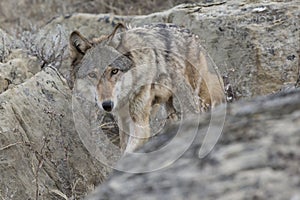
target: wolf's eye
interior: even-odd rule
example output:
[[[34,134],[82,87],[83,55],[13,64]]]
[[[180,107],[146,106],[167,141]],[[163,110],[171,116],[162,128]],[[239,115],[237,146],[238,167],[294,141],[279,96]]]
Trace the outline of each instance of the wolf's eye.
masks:
[[[97,76],[95,72],[91,72],[87,75],[91,78],[97,78]]]
[[[114,69],[111,71],[111,75],[114,75],[118,73],[119,71],[119,69]]]

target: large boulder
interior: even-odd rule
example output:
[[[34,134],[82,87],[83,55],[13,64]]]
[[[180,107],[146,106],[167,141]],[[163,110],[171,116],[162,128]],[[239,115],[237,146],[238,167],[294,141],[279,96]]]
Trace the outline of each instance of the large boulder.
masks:
[[[172,23],[189,29],[196,34],[202,39],[202,44],[211,56],[221,74],[226,76],[235,91],[237,97],[249,98],[255,96],[269,94],[278,91],[285,84],[295,83],[298,75],[298,67],[299,57],[297,52],[300,48],[299,33],[300,35],[300,5],[294,1],[288,1],[282,2],[275,1],[263,2],[246,0],[242,1],[236,0],[230,1],[213,1],[210,3],[188,4],[184,4],[165,11],[142,16],[118,16],[110,14],[75,14],[65,17],[59,17],[50,22],[39,32],[35,43],[41,46],[52,48],[54,47],[48,44],[54,37],[61,37],[62,44],[55,47],[58,51],[68,43],[68,37],[71,31],[78,30],[83,34],[91,38],[110,33],[115,25],[119,22],[123,22],[133,26],[140,26],[151,23]],[[62,71],[66,74],[68,65],[63,62]]]
[[[176,200],[184,199],[195,200],[201,199],[205,200],[216,199],[232,200],[247,199],[274,199],[279,200],[286,199],[295,200],[300,198],[299,186],[300,182],[300,151],[299,147],[300,135],[300,90],[284,93],[271,96],[257,98],[250,101],[239,102],[229,105],[219,107],[213,117],[209,114],[200,118],[200,120],[192,119],[180,124],[174,125],[167,129],[165,133],[146,145],[139,151],[140,153],[152,151],[163,144],[168,139],[175,140],[178,145],[185,145],[188,137],[194,138],[194,131],[199,129],[194,141],[178,160],[174,160],[164,167],[165,161],[169,162],[170,157],[173,157],[182,146],[175,146],[169,151],[163,151],[156,157],[149,158],[147,152],[141,156],[129,155],[124,157],[118,164],[116,168],[129,170],[136,173],[129,173],[118,171],[114,171],[107,181],[101,185],[93,194],[86,198],[87,200],[126,199],[142,199],[153,200],[157,199]],[[209,130],[217,130],[216,124],[211,121],[222,122],[225,112],[226,118],[221,136],[218,142],[207,156],[198,153],[204,144],[204,140]],[[162,169],[139,173],[141,168],[147,168],[147,166],[161,166]],[[183,134],[177,134],[179,126]]]
[[[46,68],[24,83],[4,92],[0,96],[0,178],[0,194],[3,199],[14,199],[18,200],[31,199],[53,199],[80,198],[85,195],[104,180],[110,169],[92,157],[83,144],[74,124],[72,110],[72,94],[64,78],[54,69],[50,68]]]
[[[186,3],[191,2],[201,2],[205,3],[211,1],[203,0],[183,0],[161,1],[149,1],[145,2],[137,1],[121,1],[99,0],[88,1],[68,0],[61,1],[61,0],[42,1],[30,0],[2,0],[0,3],[0,28],[1,28],[13,33],[24,30],[36,29],[45,24],[45,22],[57,16],[64,15],[68,16],[73,13],[115,13],[121,15],[137,15],[153,13],[164,9],[169,8],[184,2]],[[212,0],[215,1],[222,1],[220,0]]]
[[[82,34],[91,38],[110,33],[118,22],[123,22],[132,26],[140,26],[151,23],[173,23],[189,29],[200,37],[203,45],[215,62],[217,68],[233,88],[236,98],[248,98],[259,95],[269,94],[278,91],[284,84],[294,84],[298,76],[298,65],[299,57],[297,53],[300,47],[299,35],[300,17],[300,5],[294,1],[287,1],[283,2],[273,1],[263,2],[246,0],[242,1],[233,0],[231,1],[208,1],[204,3],[180,5],[168,10],[148,15],[134,16],[121,16],[110,14],[93,14],[79,13],[57,17],[50,21],[42,28],[29,34],[23,34],[23,41],[25,48],[41,62],[43,66],[51,65],[59,68],[62,74],[68,79],[69,69],[70,64],[68,58],[68,37],[72,31],[79,30]],[[58,2],[54,1],[54,7]]]

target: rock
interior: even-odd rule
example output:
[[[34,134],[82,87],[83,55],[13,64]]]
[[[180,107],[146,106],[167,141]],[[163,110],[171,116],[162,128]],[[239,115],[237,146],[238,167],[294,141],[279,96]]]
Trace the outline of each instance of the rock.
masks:
[[[180,158],[164,166],[164,161],[175,155],[179,146],[175,146],[172,150],[160,152],[156,157],[149,158],[147,153],[140,156],[132,155],[125,156],[118,164],[117,168],[126,169],[137,173],[129,173],[118,171],[114,171],[106,182],[99,186],[94,193],[86,198],[87,200],[122,199],[170,199],[174,200],[185,199],[193,200],[200,199],[229,199],[233,200],[240,199],[294,199],[299,198],[300,170],[300,151],[299,147],[300,135],[300,90],[294,90],[287,93],[282,93],[266,97],[261,97],[248,101],[239,102],[217,108],[213,119],[209,114],[200,118],[199,122],[195,119],[169,127],[165,133],[143,147],[139,152],[148,152],[163,144],[166,136],[180,145],[186,144],[186,138],[190,135],[192,139],[195,131],[198,127],[198,132],[193,142]],[[214,130],[216,125],[213,121],[222,122],[224,112],[226,116],[220,139],[208,155],[199,157],[199,150],[205,145],[204,138],[207,134],[208,128]],[[147,173],[138,173],[141,167],[160,166],[161,169],[151,171]],[[183,134],[178,133],[179,126]]]
[[[68,79],[69,64],[67,47],[69,34],[74,30],[78,30],[91,38],[111,32],[116,23],[123,22],[136,26],[152,23],[173,23],[189,29],[201,38],[204,46],[213,59],[220,73],[228,78],[237,98],[248,98],[259,95],[269,94],[280,90],[282,85],[296,82],[298,75],[298,67],[299,57],[297,53],[300,47],[299,37],[300,7],[295,1],[287,1],[283,2],[273,1],[264,2],[245,0],[219,1],[206,1],[196,4],[184,4],[165,11],[142,16],[121,16],[110,14],[89,14],[81,13],[57,17],[50,21],[43,27],[30,35],[26,47],[32,54],[37,57],[43,66],[51,65],[59,68],[62,74]],[[47,13],[56,15],[54,10],[60,2],[55,1],[48,5]],[[37,5],[38,9],[32,13],[41,11],[41,5]],[[7,19],[11,13],[3,12]],[[66,2],[75,6],[74,2]],[[21,5],[26,4],[22,1]]]
[[[289,82],[295,82],[297,77],[297,68],[299,60],[297,53],[300,47],[299,36],[300,32],[299,28],[300,22],[300,5],[292,1],[288,2],[264,2],[244,0],[245,1],[226,1],[203,5],[180,5],[168,11],[147,16],[136,17],[132,21],[133,24],[142,24],[152,22],[160,22],[162,21],[176,24],[190,29],[193,33],[198,34],[203,41],[203,45],[207,50],[223,75],[228,75],[236,92],[239,97],[247,98],[259,95],[269,94],[279,90],[284,83]]]
[[[0,2],[0,28],[4,29],[9,32],[18,32],[18,31],[34,29],[38,28],[54,17],[61,16],[69,17],[74,13],[115,13],[121,15],[136,15],[147,14],[169,8],[179,4],[182,2],[188,3],[189,2],[198,2],[200,1],[204,3],[213,1],[215,2],[221,0],[183,0],[161,1],[146,2],[134,1],[129,1],[125,2],[121,1],[99,0],[78,2],[78,0],[66,0],[62,2],[61,0],[43,1],[21,0],[5,0]]]
[[[228,77],[233,88],[236,94],[237,98],[248,98],[259,95],[269,94],[280,90],[283,84],[291,83],[295,83],[298,76],[298,67],[299,57],[297,52],[300,48],[299,36],[300,32],[299,28],[300,24],[300,5],[293,1],[280,2],[276,1],[263,2],[246,0],[241,1],[237,0],[231,1],[217,1],[195,4],[184,4],[165,11],[142,16],[118,16],[110,14],[101,14],[97,15],[89,14],[76,14],[66,17],[60,17],[55,19],[46,25],[39,33],[35,43],[41,46],[46,42],[53,41],[54,36],[62,35],[62,44],[57,47],[58,50],[67,45],[70,32],[74,30],[78,30],[91,38],[104,34],[110,33],[115,25],[119,22],[129,23],[132,26],[139,26],[151,23],[172,23],[189,29],[201,38],[204,46],[214,61],[221,74]],[[68,64],[64,62],[61,70],[66,76]],[[67,52],[62,59],[67,60]],[[46,45],[50,50],[52,45]]]
[[[0,93],[8,89],[9,83],[9,81],[5,78],[0,75]]]
[[[5,173],[0,173],[0,194],[3,199],[60,199],[67,197],[70,198],[78,199],[85,195],[97,185],[102,182],[110,170],[100,162],[91,157],[83,144],[76,130],[72,113],[72,94],[65,81],[56,70],[50,68],[46,68],[38,73],[32,78],[24,83],[13,88],[0,95],[0,171]]]
[[[13,44],[13,38],[11,36],[1,29],[0,30],[0,62],[3,62],[6,57],[9,53],[9,50],[12,48]]]
[[[25,49],[21,49],[21,42],[0,29],[0,94],[10,88],[14,87],[14,86],[22,83],[26,80],[30,78],[35,74],[40,71],[41,65],[36,57],[29,54]]]
[[[29,55],[22,50],[20,49],[13,49],[15,50],[10,50],[11,53],[4,58],[4,63],[0,63],[0,82],[2,83],[0,87],[0,93],[1,93],[6,90],[24,82],[26,80],[30,78],[38,72],[40,71],[41,66],[37,58]]]
[[[232,84],[240,97],[250,97],[268,94],[278,91],[284,83],[291,82],[295,83],[297,76],[297,65],[299,58],[296,52],[300,49],[299,32],[300,15],[299,11],[300,5],[292,1],[279,3],[275,1],[263,3],[248,0],[248,1],[230,3],[230,1],[217,6],[201,7],[201,11],[191,14],[190,20],[183,20],[182,24],[190,24],[186,27],[199,34],[204,41],[204,45],[208,50],[222,73],[229,73]]]

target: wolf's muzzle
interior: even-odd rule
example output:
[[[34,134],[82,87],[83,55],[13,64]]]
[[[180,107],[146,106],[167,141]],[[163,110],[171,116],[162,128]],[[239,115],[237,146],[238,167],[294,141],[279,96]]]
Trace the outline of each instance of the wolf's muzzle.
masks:
[[[102,106],[104,110],[108,112],[112,111],[114,104],[112,101],[109,100],[107,101],[102,102]]]

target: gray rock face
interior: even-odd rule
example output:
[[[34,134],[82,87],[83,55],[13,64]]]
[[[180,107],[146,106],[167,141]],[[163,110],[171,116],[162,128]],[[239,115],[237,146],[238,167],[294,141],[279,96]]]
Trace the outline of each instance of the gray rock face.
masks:
[[[98,188],[94,194],[89,196],[87,200],[122,199],[167,199],[174,200],[187,199],[191,200],[204,199],[229,199],[233,200],[242,199],[298,199],[300,195],[299,191],[300,177],[300,151],[299,147],[300,135],[300,90],[257,99],[250,101],[241,102],[218,108],[220,113],[226,109],[226,119],[220,139],[211,152],[205,158],[199,158],[198,152],[203,144],[203,140],[208,128],[214,129],[214,125],[210,123],[210,115],[203,116],[198,124],[195,120],[190,120],[184,123],[170,127],[162,137],[145,145],[139,152],[147,152],[162,144],[167,136],[172,137],[178,130],[178,126],[182,127],[183,134],[175,138],[179,144],[184,144],[186,135],[192,135],[196,126],[200,129],[194,141],[184,154],[172,164],[162,169],[147,173],[126,173],[117,171],[113,172],[109,179]],[[143,166],[159,164],[163,160],[173,156],[176,149],[161,154],[155,159],[149,159],[145,156],[125,156],[118,165],[119,168],[124,168],[133,170]],[[217,114],[214,119],[221,120],[222,116]]]
[[[54,70],[50,68],[46,68],[45,70],[39,73],[33,78],[22,84],[0,95],[0,139],[1,143],[0,150],[0,196],[4,199],[60,199],[67,197],[78,199],[90,191],[97,185],[102,182],[110,170],[91,156],[83,144],[75,128],[72,112],[72,99],[71,93],[64,79]]]
[[[33,28],[38,28],[54,17],[62,15],[70,16],[73,13],[116,13],[120,15],[134,15],[147,14],[169,8],[184,2],[201,2],[205,3],[214,1],[215,2],[221,0],[183,0],[161,1],[142,2],[138,1],[120,1],[100,0],[87,1],[67,0],[62,1],[60,0],[45,1],[29,0],[2,0],[0,3],[0,28],[4,29],[10,32],[16,32],[20,30],[27,30]]]
[[[286,2],[270,1],[264,2],[245,0],[232,0],[230,1],[213,1],[212,3],[200,4],[187,4],[178,6],[166,11],[143,16],[117,16],[105,14],[96,15],[88,14],[75,14],[67,18],[61,17],[55,19],[44,27],[40,32],[38,38],[49,38],[41,40],[38,39],[36,43],[41,45],[47,41],[51,41],[52,35],[60,35],[58,25],[64,28],[66,32],[63,36],[62,41],[66,41],[70,32],[74,30],[78,30],[91,38],[97,37],[101,34],[109,34],[117,22],[124,22],[134,26],[139,26],[151,23],[172,23],[189,29],[200,37],[205,48],[211,56],[222,75],[227,76],[236,93],[237,97],[248,98],[259,95],[269,94],[278,91],[284,84],[291,83],[295,83],[298,75],[298,66],[299,58],[297,52],[300,48],[300,4],[295,1],[284,1]]]
[[[175,24],[189,29],[201,38],[204,47],[211,56],[221,74],[227,77],[235,92],[237,98],[248,98],[259,95],[269,94],[278,91],[285,84],[295,83],[298,75],[298,67],[299,57],[297,53],[300,48],[300,29],[300,5],[295,1],[270,1],[264,2],[245,0],[233,0],[229,1],[212,1],[204,3],[181,5],[165,11],[142,16],[119,16],[108,14],[86,14],[82,13],[59,17],[52,20],[42,28],[28,36],[23,37],[23,46],[45,66],[50,65],[57,67],[67,79],[70,64],[68,60],[68,37],[73,30],[78,30],[91,38],[110,33],[117,22],[127,23],[133,26],[140,26],[145,24],[162,22]],[[59,3],[55,1],[53,6]]]
[[[299,59],[297,52],[300,47],[299,27],[300,19],[300,5],[294,1],[280,2],[271,1],[263,3],[256,1],[248,1],[224,1],[219,3],[208,5],[183,5],[162,13],[152,14],[151,16],[139,17],[132,19],[133,24],[139,24],[162,21],[176,24],[187,28],[200,37],[203,41],[203,45],[211,55],[222,74],[228,76],[239,98],[240,97],[250,97],[261,95],[269,94],[280,89],[284,83],[295,82],[297,75],[297,67]]]

